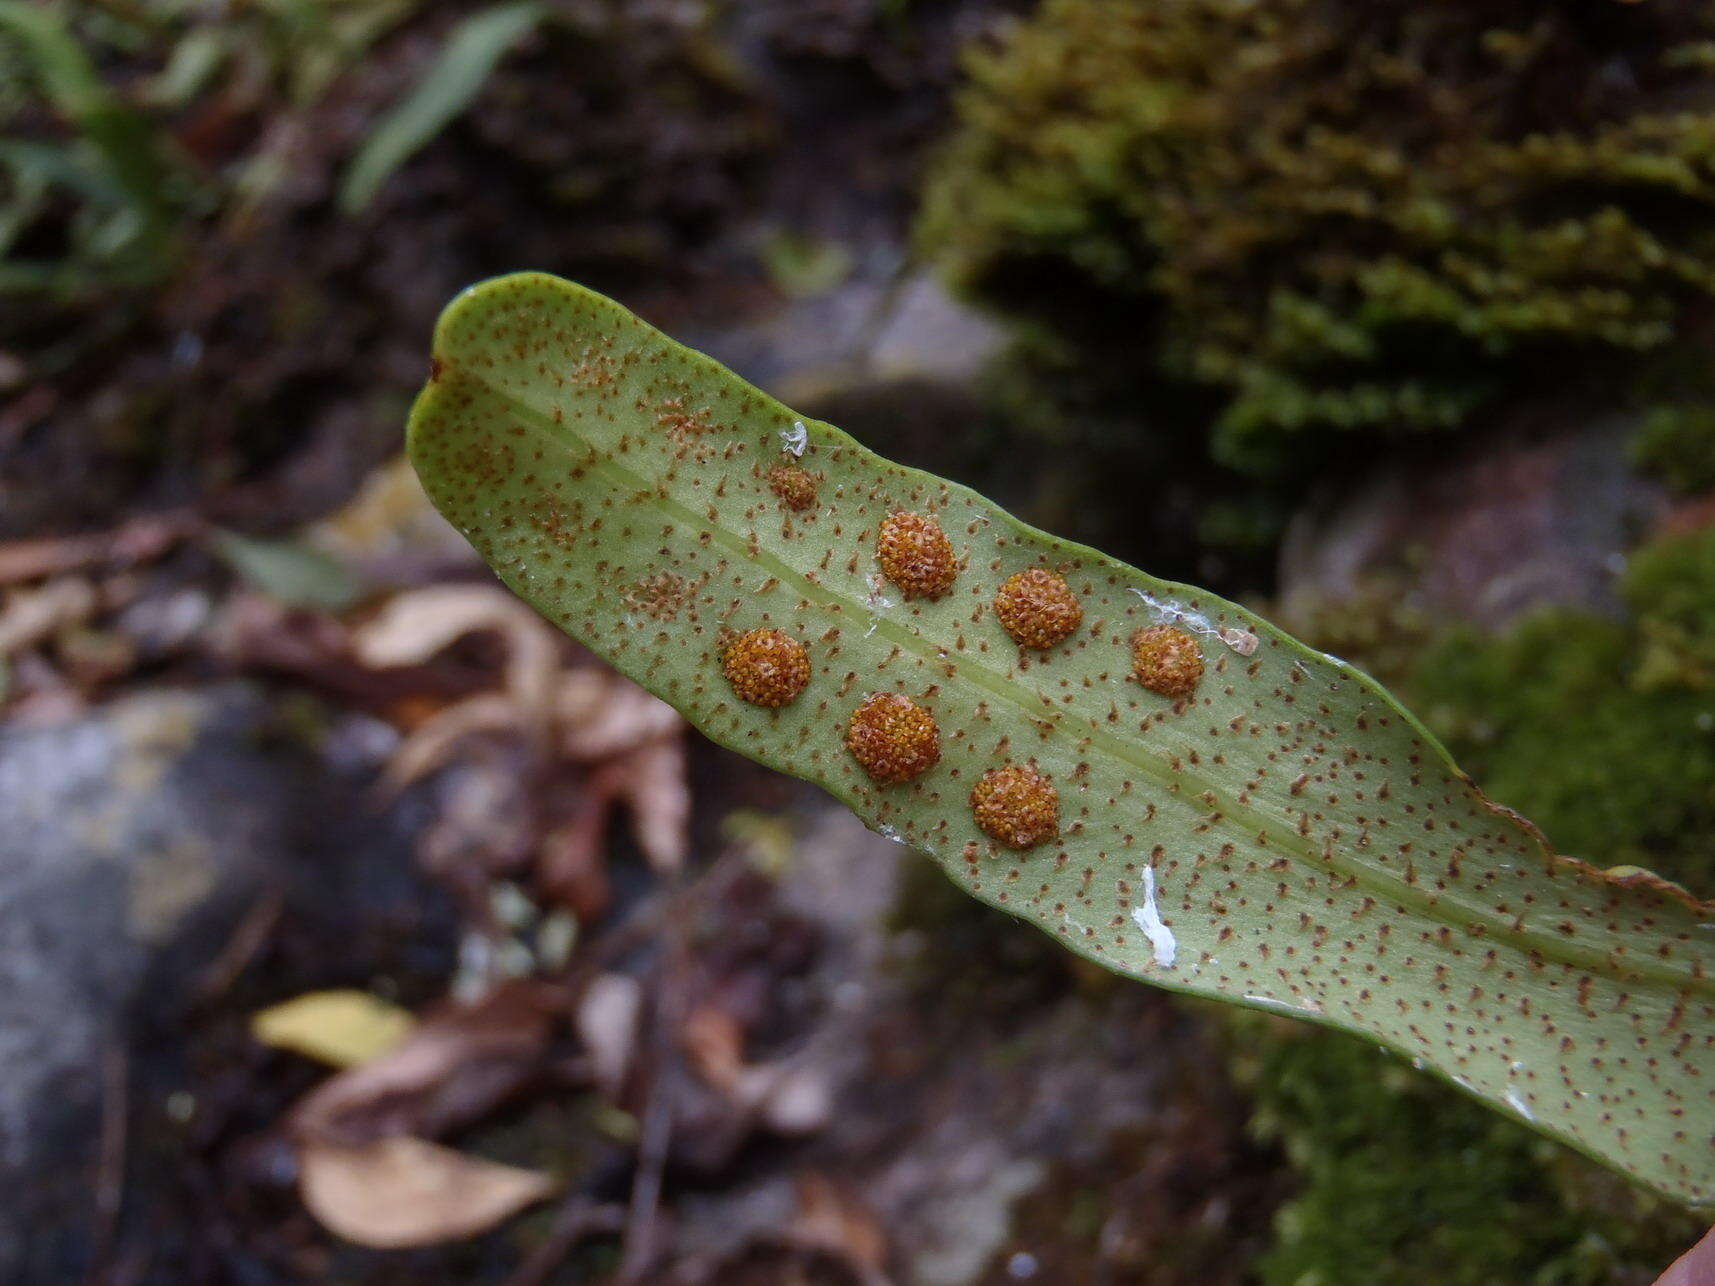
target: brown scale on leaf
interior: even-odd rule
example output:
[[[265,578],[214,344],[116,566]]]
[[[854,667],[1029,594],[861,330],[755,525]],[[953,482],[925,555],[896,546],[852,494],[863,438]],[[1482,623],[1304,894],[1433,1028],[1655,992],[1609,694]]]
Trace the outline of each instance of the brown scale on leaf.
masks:
[[[769,472],[767,479],[771,491],[788,508],[795,511],[802,511],[812,508],[817,503],[820,481],[817,476],[797,465],[777,464]]]
[[[686,399],[682,397],[664,399],[656,405],[656,424],[676,435],[702,435],[713,427],[709,407],[687,409]]]
[[[668,572],[661,572],[636,582],[623,596],[627,605],[658,620],[675,620],[687,604],[692,591],[687,581],[681,576]]]
[[[778,629],[758,628],[741,634],[724,648],[722,659],[723,669],[736,694],[752,704],[778,709],[796,699],[809,682],[811,670],[807,652],[801,643]]]
[[[878,783],[895,784],[911,780],[935,765],[940,759],[940,731],[932,713],[901,694],[876,692],[865,699],[853,713],[845,738],[847,748],[867,774]]]
[[[1008,847],[1022,851],[1057,837],[1059,829],[1059,799],[1057,790],[1048,778],[1030,766],[1011,765],[987,771],[973,788],[970,799],[978,825],[991,838]]]
[[[952,546],[942,527],[934,518],[908,511],[895,511],[882,522],[878,539],[878,555],[883,573],[909,598],[939,599],[952,587],[958,571],[958,562]]]
[[[1011,575],[998,589],[994,602],[996,615],[1007,632],[1020,646],[1042,650],[1051,648],[1063,641],[1077,629],[1083,618],[1083,608],[1063,577],[1053,572],[1038,567]]]
[[[1133,675],[1144,687],[1163,696],[1175,699],[1187,697],[1194,693],[1203,674],[1204,662],[1200,646],[1192,635],[1177,626],[1161,624],[1137,632],[1132,639]]]

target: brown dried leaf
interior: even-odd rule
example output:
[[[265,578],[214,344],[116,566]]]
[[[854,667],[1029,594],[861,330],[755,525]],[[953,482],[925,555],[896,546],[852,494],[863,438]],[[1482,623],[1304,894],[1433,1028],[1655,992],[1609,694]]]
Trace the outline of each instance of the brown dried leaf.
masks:
[[[82,623],[95,612],[98,600],[93,586],[82,577],[66,576],[52,581],[37,589],[16,591],[6,600],[4,609],[0,611],[0,657],[9,656],[32,647],[66,627]]]
[[[463,738],[476,733],[510,731],[527,722],[511,696],[495,693],[481,693],[447,706],[414,729],[398,746],[384,769],[379,786],[384,797],[391,797],[411,784],[445,766]]]
[[[631,1065],[638,1034],[643,1000],[642,987],[636,979],[624,974],[610,973],[597,976],[589,985],[579,1005],[576,1018],[577,1030],[587,1049],[599,1084],[611,1095],[617,1094]]]
[[[354,632],[355,653],[362,662],[377,669],[421,664],[453,642],[476,631],[496,631],[505,639],[508,654],[506,688],[509,694],[528,717],[543,717],[551,709],[559,666],[558,635],[541,618],[498,587],[475,585],[440,585],[400,594],[391,599],[377,616]]]
[[[562,750],[570,759],[587,762],[605,759],[653,741],[683,732],[685,720],[670,706],[619,675],[592,667],[582,667],[564,675],[556,692],[555,717],[562,730]]]
[[[646,859],[658,873],[680,869],[688,851],[691,798],[686,776],[685,750],[680,738],[649,743],[612,761],[597,773],[591,787],[626,803],[630,811],[633,834]]]
[[[113,530],[83,535],[49,537],[9,542],[0,546],[0,585],[57,575],[99,564],[123,566],[153,560],[168,551],[172,546],[198,529],[199,521],[193,516],[182,514],[154,514],[136,518]]]
[[[799,1210],[789,1232],[791,1239],[800,1245],[833,1254],[846,1261],[866,1283],[885,1281],[885,1269],[888,1247],[885,1233],[873,1213],[849,1190],[824,1174],[810,1170],[797,1177]]]
[[[300,1162],[300,1195],[307,1209],[326,1229],[349,1241],[374,1248],[389,1249],[423,1246],[476,1236],[552,1193],[555,1183],[547,1174],[504,1165],[461,1153],[418,1138],[399,1136],[352,1147],[316,1139],[304,1144]]]
[[[360,676],[371,689],[374,682],[351,662],[349,634],[340,622],[323,613],[293,608],[258,592],[240,590],[227,600],[216,632],[218,652],[237,667],[275,669],[309,677],[335,688],[349,689]]]
[[[481,1117],[537,1073],[557,1015],[564,1009],[562,993],[541,983],[521,981],[502,986],[474,1005],[450,1005],[426,1017],[409,1037],[383,1056],[330,1078],[299,1102],[290,1115],[289,1126],[301,1138],[355,1145],[392,1135],[434,1135]]]
[[[545,837],[538,852],[539,878],[544,891],[587,922],[606,909],[610,891],[606,870],[606,829],[614,802],[624,802],[629,810],[634,838],[651,868],[663,873],[681,867],[689,847],[690,799],[683,743],[678,738],[653,742],[615,757],[590,774],[569,817]]]
[[[716,1004],[706,1002],[696,1006],[686,1015],[681,1031],[681,1040],[696,1070],[713,1086],[724,1091],[734,1089],[745,1069],[743,1054],[744,1033],[741,1024],[730,1011]]]
[[[429,572],[439,568],[466,566],[474,561],[468,545],[433,507],[405,456],[401,455],[373,470],[346,505],[315,524],[308,533],[312,543],[356,565]]]
[[[743,1059],[744,1029],[735,1015],[718,1005],[706,1002],[690,1010],[681,1029],[681,1039],[692,1062],[704,1079],[750,1120],[757,1121],[780,1134],[803,1136],[825,1126],[832,1108],[832,1095],[825,1069],[789,1061],[748,1064]]]
[[[537,853],[537,879],[543,894],[570,910],[580,923],[589,924],[604,914],[610,902],[612,889],[606,866],[605,835],[612,809],[610,796],[589,791],[579,794],[570,818],[544,835]]]

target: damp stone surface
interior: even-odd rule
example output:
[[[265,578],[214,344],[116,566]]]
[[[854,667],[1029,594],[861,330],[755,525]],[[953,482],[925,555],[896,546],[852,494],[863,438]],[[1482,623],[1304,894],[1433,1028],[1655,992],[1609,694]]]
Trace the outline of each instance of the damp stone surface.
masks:
[[[1645,871],[1614,874],[1553,854],[1531,824],[1483,796],[1421,724],[1366,675],[1304,646],[1256,615],[1193,586],[1168,582],[1023,524],[968,488],[879,458],[833,426],[797,414],[603,297],[545,274],[523,274],[483,283],[454,299],[436,329],[431,377],[411,413],[409,452],[434,502],[518,594],[620,670],[680,709],[711,739],[831,791],[869,823],[932,856],[970,894],[1028,920],[1087,958],[1149,983],[1359,1032],[1509,1114],[1690,1206],[1715,1209],[1715,909]],[[845,745],[852,714],[870,693],[894,693],[933,713],[940,757],[907,781],[876,781]],[[987,771],[1028,762],[1059,794],[1059,834],[1024,851],[999,846],[979,825],[970,796]],[[811,677],[796,701],[766,709],[740,698],[713,659],[724,638],[775,628],[803,642]],[[1054,568],[1083,608],[1080,628],[1049,652],[1019,648],[995,622],[993,600],[1011,575]],[[897,512],[931,519],[951,547],[940,596],[904,597],[878,572],[877,535]],[[1169,701],[1134,678],[1133,639],[1161,625],[1187,632],[1204,662],[1194,690]],[[795,462],[821,479],[814,509],[790,510],[768,482],[788,440]]]

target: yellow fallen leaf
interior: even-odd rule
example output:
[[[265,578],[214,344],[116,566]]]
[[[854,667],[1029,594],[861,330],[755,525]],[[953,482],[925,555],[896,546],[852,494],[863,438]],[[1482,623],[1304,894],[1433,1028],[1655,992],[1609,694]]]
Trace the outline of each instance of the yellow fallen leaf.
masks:
[[[299,1192],[306,1208],[328,1230],[350,1242],[381,1249],[416,1247],[476,1236],[552,1193],[555,1183],[545,1174],[492,1162],[413,1137],[393,1136],[353,1148],[313,1139],[304,1144],[300,1162]]]
[[[308,993],[256,1013],[250,1022],[253,1036],[264,1044],[301,1053],[340,1068],[359,1066],[393,1049],[411,1033],[416,1023],[411,1013],[374,995],[356,990],[334,990]]]

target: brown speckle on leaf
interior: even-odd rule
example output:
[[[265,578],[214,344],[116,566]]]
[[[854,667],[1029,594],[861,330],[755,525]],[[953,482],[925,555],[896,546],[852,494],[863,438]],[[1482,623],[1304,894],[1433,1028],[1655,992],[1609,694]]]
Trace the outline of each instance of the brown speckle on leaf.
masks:
[[[688,601],[690,586],[684,578],[669,572],[661,572],[638,581],[626,592],[625,601],[631,607],[658,620],[675,620]]]
[[[817,476],[797,465],[778,464],[771,469],[768,475],[768,483],[771,491],[788,508],[795,511],[803,511],[811,508],[818,502],[819,480]]]

